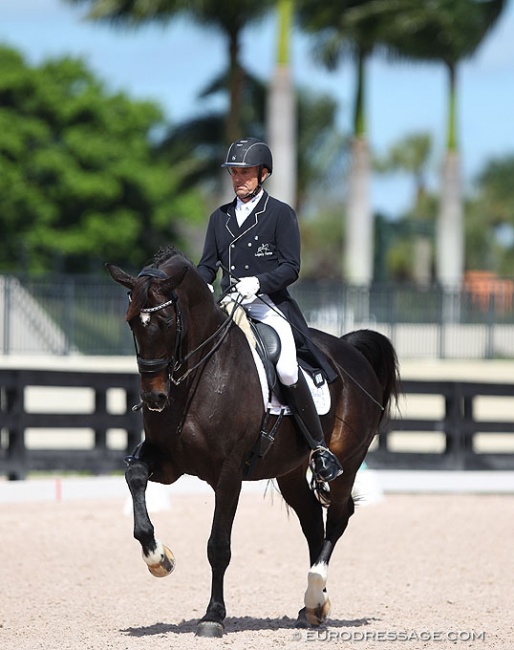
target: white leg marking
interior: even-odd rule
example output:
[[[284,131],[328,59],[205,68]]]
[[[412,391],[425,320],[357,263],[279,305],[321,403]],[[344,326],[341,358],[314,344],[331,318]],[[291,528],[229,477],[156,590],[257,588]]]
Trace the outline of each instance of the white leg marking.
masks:
[[[312,609],[316,609],[325,604],[328,600],[328,596],[324,589],[326,586],[328,575],[328,565],[325,563],[321,563],[312,566],[308,574],[308,586],[305,593],[304,602],[306,607]]]
[[[143,551],[142,555],[144,560],[149,566],[161,564],[160,563],[164,560],[165,556],[165,552],[163,544],[160,540],[156,539],[156,549],[147,556]]]

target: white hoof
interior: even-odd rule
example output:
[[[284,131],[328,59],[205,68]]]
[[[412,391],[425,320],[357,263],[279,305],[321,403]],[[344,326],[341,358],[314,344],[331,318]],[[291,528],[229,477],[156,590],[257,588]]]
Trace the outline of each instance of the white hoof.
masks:
[[[156,577],[165,577],[172,573],[175,567],[175,557],[169,548],[165,546],[158,540],[156,540],[157,544],[156,550],[147,555],[143,551],[143,558],[148,567],[149,572]]]

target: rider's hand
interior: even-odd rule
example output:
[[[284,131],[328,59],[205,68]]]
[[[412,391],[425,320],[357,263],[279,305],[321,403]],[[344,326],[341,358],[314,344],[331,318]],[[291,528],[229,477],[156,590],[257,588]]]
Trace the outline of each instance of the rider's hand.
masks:
[[[253,298],[258,292],[260,289],[260,283],[257,278],[252,276],[253,277],[242,277],[239,281],[235,286],[236,291],[244,298],[247,299]]]

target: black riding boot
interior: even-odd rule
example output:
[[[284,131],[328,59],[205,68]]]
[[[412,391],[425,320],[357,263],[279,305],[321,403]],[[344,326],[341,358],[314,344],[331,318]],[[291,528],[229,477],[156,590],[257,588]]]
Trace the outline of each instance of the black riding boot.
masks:
[[[333,480],[343,473],[343,469],[338,459],[326,446],[323,432],[313,399],[305,378],[300,369],[297,383],[288,386],[283,385],[288,404],[301,431],[309,446],[313,451],[311,458],[311,469],[317,482],[327,482]]]

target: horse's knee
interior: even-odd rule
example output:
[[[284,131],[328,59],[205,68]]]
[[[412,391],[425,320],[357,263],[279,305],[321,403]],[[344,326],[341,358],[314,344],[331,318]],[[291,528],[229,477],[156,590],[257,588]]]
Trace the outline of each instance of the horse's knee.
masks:
[[[140,460],[131,460],[129,463],[125,471],[125,479],[132,493],[135,491],[145,490],[147,485],[149,474],[150,474],[149,467],[146,463]]]

